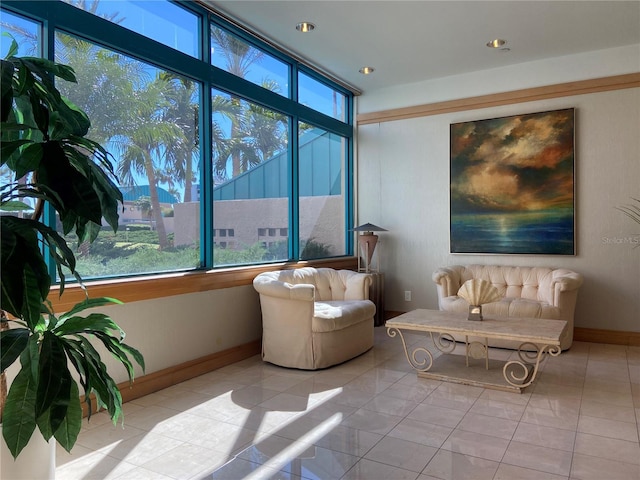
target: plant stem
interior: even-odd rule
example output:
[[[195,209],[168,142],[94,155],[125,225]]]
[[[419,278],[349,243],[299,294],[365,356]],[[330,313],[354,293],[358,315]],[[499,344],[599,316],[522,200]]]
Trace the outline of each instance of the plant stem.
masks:
[[[2,416],[6,399],[8,393],[7,388],[6,375],[4,371],[0,375],[0,424],[2,421]],[[0,317],[3,321],[0,324],[0,331],[7,330],[9,329],[9,327],[6,314],[4,310],[0,310]]]

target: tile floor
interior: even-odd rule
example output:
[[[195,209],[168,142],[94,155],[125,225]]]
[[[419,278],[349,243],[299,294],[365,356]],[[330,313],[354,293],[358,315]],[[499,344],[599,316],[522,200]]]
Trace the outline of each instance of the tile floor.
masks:
[[[378,327],[374,349],[356,359],[328,370],[309,372],[290,370],[263,363],[257,356],[125,404],[125,427],[114,427],[103,414],[96,415],[83,428],[72,455],[60,450],[57,456],[57,480],[92,479],[344,479],[389,480],[393,479],[536,480],[566,479],[623,480],[640,479],[640,348],[575,342],[571,350],[555,358],[549,358],[538,381],[521,395],[417,378],[406,361],[398,338],[389,338],[384,328]],[[408,343],[415,343],[420,337],[411,334]],[[510,355],[508,351],[498,350],[496,356]]]

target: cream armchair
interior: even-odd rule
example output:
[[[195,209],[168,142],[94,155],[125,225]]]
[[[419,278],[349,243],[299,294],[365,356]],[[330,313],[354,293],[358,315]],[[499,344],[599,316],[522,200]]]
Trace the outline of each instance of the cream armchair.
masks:
[[[567,327],[561,339],[561,346],[563,350],[570,348],[573,340],[574,314],[578,291],[583,281],[583,276],[568,269],[540,267],[526,267],[487,265],[479,265],[457,266],[438,268],[433,274],[432,279],[436,283],[440,310],[458,312],[468,312],[468,302],[457,296],[457,292],[465,281],[475,278],[489,281],[496,287],[503,298],[499,301],[483,305],[483,314],[511,317],[524,317],[566,320]],[[492,346],[505,347],[515,347],[513,343],[496,341]]]
[[[349,360],[373,347],[375,305],[368,298],[372,278],[368,275],[351,271],[306,267],[298,269],[267,272],[260,274],[254,279],[253,284],[260,297],[263,323],[262,354],[263,360],[282,366],[310,370],[328,367]]]

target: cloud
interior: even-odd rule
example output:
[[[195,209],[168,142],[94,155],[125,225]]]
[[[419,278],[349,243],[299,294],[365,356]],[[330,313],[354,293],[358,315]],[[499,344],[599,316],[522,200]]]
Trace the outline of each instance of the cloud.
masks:
[[[471,204],[480,206],[484,209],[507,210],[539,210],[570,205],[573,201],[573,132],[572,109],[560,111],[472,122],[452,126],[452,188],[457,198],[465,198]]]

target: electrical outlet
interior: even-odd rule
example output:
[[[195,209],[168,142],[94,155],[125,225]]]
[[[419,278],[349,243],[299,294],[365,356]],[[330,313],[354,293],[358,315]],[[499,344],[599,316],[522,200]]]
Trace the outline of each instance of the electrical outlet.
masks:
[[[405,291],[404,293],[404,297],[405,301],[411,301],[411,291]]]

